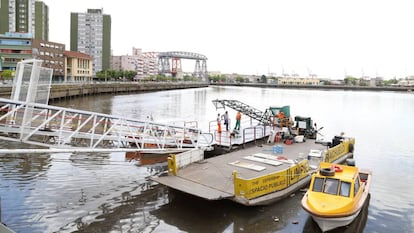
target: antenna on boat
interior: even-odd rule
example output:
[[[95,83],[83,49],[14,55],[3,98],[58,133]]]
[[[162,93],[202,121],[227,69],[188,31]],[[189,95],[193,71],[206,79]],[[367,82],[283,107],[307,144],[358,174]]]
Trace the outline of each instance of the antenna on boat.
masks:
[[[316,135],[316,138],[318,134],[319,135],[323,137],[324,139],[324,135],[321,133],[320,132],[324,127],[323,126],[318,129],[317,126],[316,122],[315,124],[314,122],[314,127]]]

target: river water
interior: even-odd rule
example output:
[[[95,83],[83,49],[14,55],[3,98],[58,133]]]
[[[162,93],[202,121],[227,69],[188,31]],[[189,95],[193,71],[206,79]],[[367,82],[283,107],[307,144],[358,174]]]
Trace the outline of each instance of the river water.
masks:
[[[228,201],[210,202],[175,192],[149,181],[148,177],[166,170],[166,163],[139,167],[136,161],[127,161],[122,153],[99,154],[63,154],[0,155],[0,171],[1,221],[17,232],[25,233],[41,232],[181,232],[320,232],[307,214],[302,209],[299,202],[304,192],[298,192],[286,200],[264,207],[244,207]],[[327,140],[341,132],[356,138],[355,157],[357,166],[371,169],[374,173],[370,201],[355,222],[348,227],[338,229],[333,232],[414,232],[414,203],[413,199],[414,161],[414,97],[413,93],[302,90],[290,90],[265,88],[221,87],[203,88],[111,96],[91,96],[62,101],[56,101],[50,104],[142,119],[152,116],[156,122],[198,121],[199,127],[208,131],[208,125],[222,109],[217,111],[212,103],[213,99],[237,99],[262,111],[271,106],[290,106],[291,115],[309,116],[322,128],[323,137]],[[22,144],[0,141],[0,148],[28,148]],[[227,109],[232,120],[236,116],[234,111]]]

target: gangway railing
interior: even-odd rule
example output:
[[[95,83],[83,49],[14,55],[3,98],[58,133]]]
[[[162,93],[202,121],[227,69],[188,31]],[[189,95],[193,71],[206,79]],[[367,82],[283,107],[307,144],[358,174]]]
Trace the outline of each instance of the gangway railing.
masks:
[[[255,120],[259,121],[265,125],[269,125],[272,123],[269,118],[273,115],[268,111],[265,111],[265,112],[258,110],[251,106],[241,102],[237,100],[218,100],[218,99],[212,101],[216,108],[216,109],[228,107],[241,112],[241,113],[250,117]]]
[[[210,133],[204,133],[199,129],[186,125],[194,125],[194,121],[190,124],[183,122],[182,125],[163,124],[150,121],[140,120],[118,116],[67,108],[35,103],[30,103],[19,101],[0,98],[0,139],[11,141],[16,141],[34,145],[52,148],[78,148],[83,148],[82,151],[116,150],[129,151],[146,151],[150,153],[168,152],[169,151],[175,153],[195,148],[210,148],[213,141],[213,135]]]

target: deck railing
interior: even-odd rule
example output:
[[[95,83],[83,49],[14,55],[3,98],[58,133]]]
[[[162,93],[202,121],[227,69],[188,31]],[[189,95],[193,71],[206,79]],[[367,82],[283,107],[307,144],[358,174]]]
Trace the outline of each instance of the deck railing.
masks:
[[[332,162],[336,160],[344,155],[349,153],[353,153],[353,146],[355,143],[355,138],[345,138],[341,143],[333,147],[328,149],[325,155],[325,157],[324,161],[327,162]]]
[[[245,146],[246,140],[246,136],[249,132],[253,131],[253,139],[256,143],[257,138],[264,138],[265,134],[265,127],[261,126],[254,126],[252,127],[244,128],[243,131],[243,136],[242,134],[243,140],[243,147]],[[262,132],[261,133],[258,137],[257,132],[257,131]]]
[[[200,161],[204,159],[204,151],[200,149],[193,149],[188,151],[177,154],[171,154],[168,158],[168,173],[172,175],[177,175],[179,169],[183,168],[195,162],[196,162]]]

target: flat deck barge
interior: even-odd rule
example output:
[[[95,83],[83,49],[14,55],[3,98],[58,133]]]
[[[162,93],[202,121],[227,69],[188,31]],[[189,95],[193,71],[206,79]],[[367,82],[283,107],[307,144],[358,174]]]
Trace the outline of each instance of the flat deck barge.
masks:
[[[186,152],[171,156],[168,160],[169,176],[152,177],[152,180],[177,190],[209,200],[229,199],[247,206],[264,205],[274,202],[286,197],[309,183],[313,170],[309,165],[308,156],[310,152],[320,153],[321,159],[336,163],[344,162],[347,158],[352,156],[354,139],[345,139],[340,144],[328,149],[325,145],[315,143],[315,140],[307,139],[306,141],[289,145],[281,143],[256,145],[205,160],[201,151]]]

